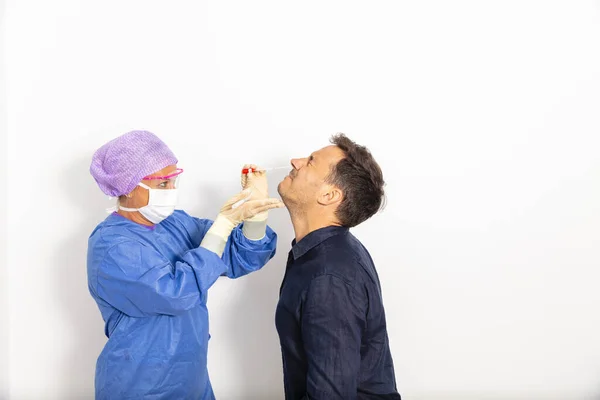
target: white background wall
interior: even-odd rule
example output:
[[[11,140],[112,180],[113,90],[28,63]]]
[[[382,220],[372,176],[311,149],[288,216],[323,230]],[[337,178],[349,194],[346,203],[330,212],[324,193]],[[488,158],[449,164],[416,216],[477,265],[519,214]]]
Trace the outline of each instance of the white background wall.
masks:
[[[8,288],[6,262],[7,260],[7,238],[6,234],[7,230],[7,185],[1,185],[0,192],[0,400],[6,399],[8,395],[8,364],[9,366],[8,353],[9,346],[8,337]],[[6,115],[6,95],[4,65],[4,1],[0,1],[0,180],[7,183],[7,167],[6,160],[7,154]]]
[[[5,17],[6,39],[4,58],[7,88],[8,180],[9,239],[10,399],[91,399],[95,361],[105,341],[101,317],[87,290],[85,263],[87,237],[109,204],[87,173],[92,152],[109,139],[134,128],[154,130],[175,150],[185,171],[182,206],[194,215],[213,218],[223,200],[238,190],[240,165],[248,161],[274,167],[325,145],[330,134],[340,131],[369,146],[381,164],[387,180],[388,208],[354,231],[372,252],[381,278],[399,387],[405,399],[597,399],[600,395],[600,111],[600,1],[425,2],[290,2],[106,1],[102,2],[7,0]],[[282,399],[280,354],[273,316],[292,231],[286,211],[272,212],[271,224],[281,235],[277,256],[264,270],[240,281],[219,280],[210,293],[211,339],[209,369],[219,399]],[[272,174],[272,193],[283,174]]]

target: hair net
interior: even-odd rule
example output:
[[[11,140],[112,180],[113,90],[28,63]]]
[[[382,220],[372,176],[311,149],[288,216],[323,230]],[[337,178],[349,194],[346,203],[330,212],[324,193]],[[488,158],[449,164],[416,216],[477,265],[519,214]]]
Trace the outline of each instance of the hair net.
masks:
[[[97,150],[93,156],[90,168],[90,172],[102,191],[109,196],[116,197],[130,193],[143,178],[170,165],[177,164],[178,160],[166,144],[153,133],[146,131],[131,131],[110,141]]]

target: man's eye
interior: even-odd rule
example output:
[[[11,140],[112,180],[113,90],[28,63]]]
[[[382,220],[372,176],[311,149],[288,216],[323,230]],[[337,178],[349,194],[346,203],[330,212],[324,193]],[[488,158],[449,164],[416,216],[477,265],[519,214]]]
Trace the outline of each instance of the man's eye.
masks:
[[[164,181],[166,182],[161,182],[159,185],[160,188],[166,188],[168,184],[168,182]]]

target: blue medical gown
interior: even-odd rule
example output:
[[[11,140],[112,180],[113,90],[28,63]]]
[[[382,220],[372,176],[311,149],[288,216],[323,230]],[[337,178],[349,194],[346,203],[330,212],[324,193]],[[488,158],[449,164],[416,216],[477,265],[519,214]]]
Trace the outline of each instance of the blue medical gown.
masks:
[[[194,218],[179,210],[153,228],[139,225],[115,213],[98,225],[89,239],[87,267],[89,290],[99,306],[105,325],[105,332],[108,340],[97,361],[95,381],[96,399],[214,399],[207,369],[207,349],[209,337],[207,291],[220,275],[236,278],[260,269],[275,255],[276,235],[269,227],[263,240],[252,241],[243,236],[240,226],[232,232],[221,259],[214,253],[198,246],[213,221]]]

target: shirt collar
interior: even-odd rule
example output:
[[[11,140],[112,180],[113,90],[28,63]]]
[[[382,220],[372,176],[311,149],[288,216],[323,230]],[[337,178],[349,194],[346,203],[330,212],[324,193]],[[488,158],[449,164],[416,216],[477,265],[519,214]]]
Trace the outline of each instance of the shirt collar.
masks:
[[[341,234],[348,232],[349,228],[340,226],[327,226],[313,231],[308,234],[297,243],[295,239],[292,242],[292,249],[291,251],[295,260],[301,257],[310,250],[329,238]]]

